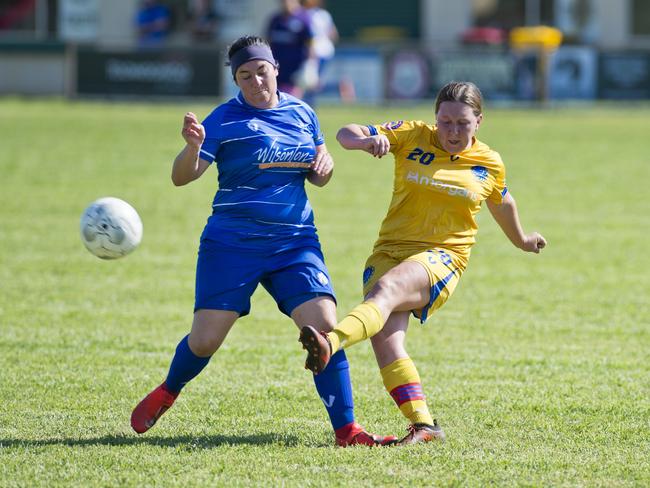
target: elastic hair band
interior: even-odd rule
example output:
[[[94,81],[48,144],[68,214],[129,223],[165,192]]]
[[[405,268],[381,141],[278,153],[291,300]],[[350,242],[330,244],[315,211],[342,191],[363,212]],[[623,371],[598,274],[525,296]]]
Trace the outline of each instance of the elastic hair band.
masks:
[[[254,44],[256,45],[247,46],[242,48],[235,53],[230,60],[231,71],[234,79],[237,70],[241,65],[252,60],[263,60],[268,62],[275,67],[277,63],[270,48],[268,46],[260,44]]]

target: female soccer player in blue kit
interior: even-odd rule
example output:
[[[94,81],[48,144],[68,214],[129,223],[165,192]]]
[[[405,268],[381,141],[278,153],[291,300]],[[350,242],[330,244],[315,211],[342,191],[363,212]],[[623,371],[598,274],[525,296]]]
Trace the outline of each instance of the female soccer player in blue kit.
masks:
[[[332,176],[333,160],[326,148],[317,117],[311,108],[300,100],[277,90],[278,66],[268,44],[259,37],[245,36],[235,41],[229,49],[228,56],[233,78],[241,91],[237,96],[214,110],[201,124],[193,113],[185,114],[182,132],[186,144],[173,163],[172,180],[179,187],[200,178],[213,161],[217,163],[219,188],[213,200],[213,210],[201,237],[197,264],[194,315],[191,331],[178,345],[165,381],[142,400],[132,412],[131,425],[138,434],[146,432],[173,403],[184,386],[206,366],[238,318],[249,313],[251,296],[260,282],[272,296],[283,313],[291,317],[299,329],[309,324],[322,331],[330,331],[336,323],[336,308],[333,291],[318,240],[312,210],[305,191],[305,179],[316,186],[325,186]],[[319,396],[323,399],[333,427],[338,445],[382,445],[396,439],[369,434],[355,421],[348,362],[342,351],[332,356],[329,366],[314,379]]]
[[[483,118],[482,96],[477,86],[469,82],[450,82],[439,91],[435,106],[436,125],[419,121],[396,121],[378,125],[348,124],[337,133],[337,140],[345,149],[362,150],[376,157],[393,154],[395,162],[393,197],[372,254],[367,260],[363,278],[365,301],[356,307],[329,333],[323,334],[308,326],[302,329],[300,339],[308,353],[306,367],[316,373],[328,365],[330,355],[370,337],[384,384],[402,413],[411,423],[408,435],[399,441],[399,445],[414,444],[444,438],[444,433],[434,420],[428,409],[417,369],[406,351],[404,343],[411,311],[422,323],[445,303],[454,291],[467,265],[478,227],[475,217],[484,202],[496,221],[513,244],[525,252],[539,253],[546,245],[544,237],[536,232],[524,233],[514,198],[506,187],[505,167],[499,154],[475,137]]]

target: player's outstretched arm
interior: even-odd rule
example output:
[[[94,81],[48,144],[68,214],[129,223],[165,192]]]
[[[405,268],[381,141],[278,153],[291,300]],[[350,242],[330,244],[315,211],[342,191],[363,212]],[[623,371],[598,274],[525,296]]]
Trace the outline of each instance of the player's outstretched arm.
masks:
[[[369,129],[365,126],[354,124],[349,124],[339,130],[336,137],[341,146],[347,149],[357,149],[365,151],[374,156],[380,158],[385,155],[390,151],[390,143],[387,137],[383,135],[379,135],[371,136]]]
[[[316,153],[312,163],[311,170],[307,177],[308,181],[316,186],[323,187],[330,181],[333,173],[334,163],[332,156],[328,151],[325,144],[322,144],[316,147]]]
[[[182,132],[181,133],[187,145],[180,152],[175,159],[173,164],[171,177],[174,185],[181,186],[193,181],[201,176],[209,166],[209,162],[199,158],[199,152],[202,144],[205,138],[205,129],[198,121],[194,113],[188,112],[184,117]]]
[[[546,241],[544,237],[536,231],[529,234],[525,234],[520,223],[516,203],[514,198],[508,191],[500,205],[487,200],[487,205],[493,217],[506,235],[513,244],[524,251],[538,253],[546,246]]]

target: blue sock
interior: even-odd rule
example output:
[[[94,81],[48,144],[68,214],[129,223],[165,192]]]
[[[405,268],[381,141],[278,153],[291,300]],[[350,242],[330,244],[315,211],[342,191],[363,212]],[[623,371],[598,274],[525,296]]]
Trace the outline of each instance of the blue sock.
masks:
[[[176,352],[170,366],[169,372],[165,382],[168,389],[173,393],[179,393],[186,384],[203,370],[208,363],[211,357],[200,357],[195,355],[191,350],[188,343],[188,336],[185,336],[179,343],[176,349]]]
[[[348,361],[344,351],[341,350],[332,356],[326,368],[320,373],[314,376],[314,381],[319,395],[325,406],[331,421],[334,431],[354,421],[354,407]]]

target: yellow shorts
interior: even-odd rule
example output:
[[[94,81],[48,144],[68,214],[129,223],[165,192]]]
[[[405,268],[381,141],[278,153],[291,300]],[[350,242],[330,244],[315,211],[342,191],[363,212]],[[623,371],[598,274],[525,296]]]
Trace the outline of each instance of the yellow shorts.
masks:
[[[428,304],[420,310],[411,311],[415,317],[419,318],[421,323],[425,322],[430,314],[442,306],[448,299],[456,288],[463,271],[461,267],[453,263],[451,252],[438,248],[425,251],[414,254],[410,252],[376,251],[367,259],[363,276],[363,292],[365,297],[379,279],[389,270],[404,261],[412,261],[420,263],[426,269],[430,282],[430,299]]]

